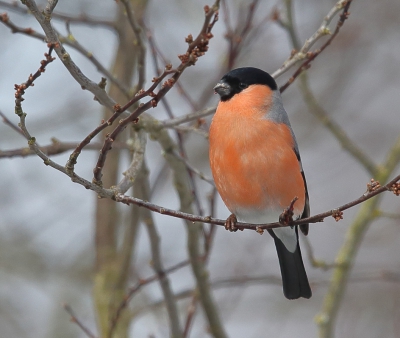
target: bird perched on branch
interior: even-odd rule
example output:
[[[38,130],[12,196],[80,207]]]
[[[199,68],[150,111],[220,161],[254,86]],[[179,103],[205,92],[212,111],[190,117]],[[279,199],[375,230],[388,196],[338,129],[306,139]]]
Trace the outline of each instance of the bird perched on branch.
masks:
[[[232,214],[228,218],[224,226],[229,230],[236,231],[236,221],[258,224],[280,221],[285,222],[284,218],[305,218],[309,216],[309,202],[306,182],[302,167],[298,146],[286,112],[283,106],[281,96],[275,80],[267,73],[257,68],[246,67],[233,70],[226,74],[214,88],[221,98],[212,121],[209,134],[210,146],[209,152],[211,169],[219,194]],[[302,259],[298,237],[298,226],[288,226],[268,230],[274,241],[278,255],[282,278],[284,295],[289,299],[311,298],[311,291]],[[304,224],[299,227],[306,236],[308,232],[308,224]],[[282,212],[286,207],[286,212]]]

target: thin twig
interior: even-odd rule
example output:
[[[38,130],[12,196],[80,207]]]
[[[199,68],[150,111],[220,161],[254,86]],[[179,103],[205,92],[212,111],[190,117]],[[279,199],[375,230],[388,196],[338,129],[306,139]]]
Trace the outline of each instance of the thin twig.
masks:
[[[196,120],[203,117],[208,116],[214,113],[215,113],[216,107],[209,107],[193,113],[171,119],[162,121],[162,125],[166,128],[172,128],[181,124],[195,120]]]
[[[263,275],[257,276],[246,275],[229,278],[219,279],[210,282],[210,286],[214,289],[239,288],[243,291],[243,288],[254,285],[268,285],[281,286],[282,280],[280,276],[270,275]],[[400,283],[400,274],[396,271],[391,271],[384,270],[373,273],[366,273],[358,274],[349,278],[349,283],[366,283],[378,281],[397,284]],[[133,311],[135,316],[139,315],[146,311],[162,306],[166,303],[162,299]],[[180,291],[175,295],[177,300],[180,300],[192,297],[193,290],[188,288]],[[312,280],[312,286],[317,287],[329,285],[330,281],[328,280]]]
[[[213,37],[211,31],[215,23],[218,19],[218,8],[220,0],[216,0],[212,7],[205,6],[205,18],[203,26],[198,36],[194,39],[191,36],[186,39],[188,46],[186,53],[179,56],[181,63],[175,70],[171,70],[172,66],[167,65],[165,70],[161,76],[154,79],[154,83],[147,91],[139,92],[139,96],[145,93],[145,97],[149,95],[152,97],[147,103],[141,104],[127,117],[121,121],[105,140],[94,170],[94,176],[93,181],[100,186],[102,185],[101,176],[102,178],[102,170],[106,161],[107,153],[111,150],[113,142],[117,137],[126,127],[130,123],[137,121],[138,117],[148,109],[156,107],[158,103],[172,87],[177,81],[185,69],[195,64],[199,57],[203,56],[208,49],[209,40]],[[156,95],[153,92],[161,80],[169,74],[173,74],[163,85]],[[123,107],[117,106],[117,110],[122,113],[130,107],[134,103],[138,101],[135,97]]]
[[[245,41],[253,26],[253,20],[255,12],[259,2],[259,0],[253,0],[248,6],[246,14],[240,13],[239,18],[245,17],[244,21],[240,20],[237,24],[236,28],[233,30],[230,25],[229,13],[227,16],[225,22],[226,24],[227,32],[225,36],[229,43],[228,59],[227,66],[227,71],[233,68]]]
[[[308,53],[311,47],[321,38],[326,35],[330,34],[329,25],[332,20],[336,15],[340,11],[349,3],[351,3],[351,0],[339,0],[324,18],[324,19],[320,26],[317,30],[311,37],[307,39],[302,47],[299,51],[292,54],[283,64],[279,69],[272,74],[271,73],[272,77],[277,78],[287,71],[292,67],[298,62],[310,56]]]
[[[210,177],[205,176],[205,175],[196,168],[190,164],[186,158],[184,158],[181,156],[176,152],[174,152],[174,154],[180,161],[184,162],[186,166],[190,171],[194,173],[201,179],[213,186],[215,186],[214,183],[213,179]]]
[[[155,79],[153,85],[149,87],[146,91],[141,91],[136,94],[129,102],[122,107],[118,103],[113,107],[114,111],[113,115],[106,121],[102,120],[101,124],[96,128],[78,145],[74,151],[70,156],[66,166],[66,168],[73,173],[74,167],[77,162],[78,157],[85,146],[91,142],[91,140],[107,127],[112,125],[115,120],[126,110],[131,106],[136,103],[143,98],[150,94],[165,77],[170,74],[174,72],[173,70],[165,70],[163,74],[159,78]],[[112,137],[116,137],[115,133],[120,133],[126,127],[129,122],[137,122],[136,118],[128,121],[127,120],[131,116],[129,116],[123,120],[121,120],[119,125],[114,132],[107,137],[103,145],[102,150],[107,147],[110,151],[112,143],[116,140]],[[104,157],[101,151],[101,156],[99,156],[98,163],[95,170],[95,176],[101,175],[101,170],[103,166],[105,161],[106,154],[105,152]],[[124,125],[121,127],[122,121],[125,121]],[[140,105],[139,104],[139,108],[135,111],[144,106]],[[99,167],[101,162],[102,166]]]
[[[72,16],[55,12],[52,13],[52,18],[72,23],[85,25],[92,26],[103,26],[110,29],[115,29],[114,21],[101,20],[89,17],[84,13],[78,16]],[[0,7],[9,9],[22,14],[30,14],[30,11],[28,9],[21,6],[18,1],[14,1],[11,3],[3,1],[0,1]]]
[[[107,197],[126,204],[134,204],[141,206],[158,213],[172,216],[194,222],[200,222],[220,225],[223,226],[225,222],[224,220],[215,219],[209,216],[198,216],[191,214],[166,208],[132,197],[120,194],[115,194],[111,189],[104,189],[82,178],[51,160],[41,151],[36,142],[35,138],[31,136],[25,125],[25,120],[26,114],[22,112],[21,103],[23,99],[22,96],[24,89],[28,88],[39,75],[35,76],[30,76],[28,82],[22,85],[16,86],[17,90],[16,99],[16,110],[19,114],[20,118],[20,127],[28,141],[30,149],[43,159],[45,164],[50,166],[70,176],[73,181],[82,185],[86,188],[95,191],[102,197]],[[390,191],[393,185],[400,180],[400,175],[398,175],[387,184],[380,187],[372,191],[367,192],[359,198],[353,201],[343,205],[338,208],[307,218],[293,221],[288,224],[290,226],[308,223],[314,223],[323,221],[327,217],[332,216],[336,216],[342,212],[371,198],[385,191]],[[275,228],[283,226],[279,223],[272,223],[265,225],[257,225],[238,222],[237,227],[241,229],[261,230]],[[41,69],[45,63],[50,61],[52,55],[48,54],[42,64]]]
[[[58,155],[76,148],[78,142],[65,142],[52,138],[51,141],[52,143],[48,145],[40,146],[39,149],[48,156]],[[36,153],[28,147],[2,151],[0,149],[0,158],[25,157],[29,156],[36,155]],[[102,144],[97,142],[88,145],[84,150],[101,150]],[[115,148],[120,149],[129,149],[128,145],[124,143],[120,142],[116,142],[114,145]],[[25,137],[22,133],[21,134]]]
[[[332,119],[318,102],[312,92],[309,85],[307,72],[303,72],[300,76],[300,82],[299,87],[303,95],[304,100],[308,106],[310,113],[317,117],[324,126],[336,137],[343,149],[347,151],[367,169],[370,175],[375,176],[377,172],[377,166],[368,155],[361,150],[349,137],[342,127]],[[299,48],[299,41],[294,26],[294,20],[292,14],[292,0],[285,0],[287,18],[284,22],[277,14],[277,20],[286,31],[288,32],[292,45],[295,49]],[[339,19],[338,26],[340,21]]]
[[[113,323],[117,323],[123,311],[127,306],[133,297],[145,286],[153,282],[158,280],[160,278],[160,274],[157,273],[145,279],[140,279],[134,286],[129,289],[123,300],[117,309],[114,317],[112,320],[112,325],[116,325]],[[189,265],[191,261],[185,260],[174,265],[166,269],[162,272],[166,275],[168,275],[180,269]]]
[[[314,268],[318,268],[323,270],[325,271],[333,268],[337,266],[338,266],[338,264],[332,263],[326,263],[325,261],[318,259],[315,258],[313,249],[309,239],[305,236],[302,236],[302,239],[305,245],[306,250],[308,258],[309,261]]]
[[[158,62],[157,59],[160,58],[165,65],[169,63],[166,58],[163,54],[160,49],[157,45],[152,33],[149,29],[146,28],[148,41],[152,52],[153,60],[157,67]],[[193,100],[189,95],[187,91],[181,83],[182,82],[178,80],[176,84],[177,89],[179,94],[183,95],[182,96],[187,102],[192,109],[194,111],[198,110],[198,108],[196,104]]]
[[[131,1],[125,0],[120,0],[125,8],[127,15],[128,21],[136,38],[134,44],[138,52],[137,63],[138,79],[136,89],[135,91],[141,89],[145,82],[145,63],[146,51],[145,44],[143,40],[143,31],[136,19],[134,13],[132,6]]]
[[[283,86],[280,87],[280,92],[283,93],[298,76],[304,71],[310,68],[312,61],[324,50],[328,47],[339,32],[345,21],[348,18],[349,14],[348,10],[351,4],[352,0],[340,0],[336,5],[331,11],[325,19],[323,23],[319,29],[311,38],[307,40],[305,44],[300,51],[293,56],[292,60],[296,60],[292,65],[298,61],[302,59],[307,58]],[[308,52],[311,47],[316,41],[318,39],[322,36],[330,33],[328,26],[330,21],[328,19],[331,13],[336,14],[343,7],[343,11],[339,19],[334,32],[328,40],[323,44],[321,48],[312,52]],[[283,68],[281,67],[279,71],[274,73],[272,76],[275,78],[282,74],[278,72]],[[289,64],[292,62],[288,62]],[[288,69],[287,67],[285,71]],[[306,54],[303,53],[307,52]],[[301,55],[298,57],[296,56]]]
[[[70,316],[70,321],[78,325],[81,330],[90,338],[96,338],[96,336],[80,321],[74,313],[72,309],[68,304],[65,303],[62,305],[64,309]]]
[[[115,77],[108,71],[106,67],[102,65],[100,61],[90,52],[86,50],[84,46],[80,44],[72,34],[68,28],[68,36],[66,37],[57,32],[59,39],[63,44],[67,45],[76,50],[90,61],[95,66],[97,70],[105,76],[113,83],[128,97],[129,95],[129,90]],[[6,12],[2,14],[0,14],[0,21],[6,26],[10,28],[12,33],[18,33],[26,35],[37,39],[43,42],[46,38],[46,36],[37,32],[31,28],[23,28],[16,25],[11,21]]]
[[[22,132],[21,128],[20,128],[9,120],[5,114],[3,114],[0,110],[0,115],[3,119],[3,122],[14,130],[18,133],[24,136],[23,132]],[[13,157],[11,156],[1,156],[3,152],[0,151],[0,157]]]
[[[48,44],[49,49],[48,53],[45,53],[45,59],[41,61],[41,65],[39,69],[32,75],[32,74],[29,75],[28,80],[24,83],[20,85],[15,84],[15,91],[16,89],[15,98],[15,113],[18,115],[23,114],[21,104],[23,100],[24,102],[23,96],[25,92],[26,89],[32,86],[33,86],[33,82],[43,73],[44,73],[47,65],[55,60],[55,58],[51,56],[52,52],[54,48],[54,45],[50,44]]]
[[[44,160],[45,164],[50,166],[70,176],[73,181],[82,185],[86,188],[94,191],[102,197],[112,198],[126,204],[134,204],[145,207],[153,211],[163,214],[185,219],[194,222],[200,222],[220,225],[224,225],[225,220],[216,219],[206,216],[197,216],[192,214],[169,209],[132,197],[127,196],[120,194],[115,195],[113,191],[109,189],[104,189],[80,177],[74,173],[70,172],[63,167],[51,160],[37,145],[35,138],[30,135],[25,125],[25,115],[23,112],[20,117],[21,121],[20,126],[24,134],[27,139],[31,150]],[[366,193],[357,199],[332,210],[307,218],[300,220],[296,220],[288,224],[291,226],[306,223],[313,223],[320,222],[327,217],[331,216],[348,209],[365,201],[381,193],[392,189],[392,185],[400,180],[400,175],[394,178],[387,184],[375,190]],[[259,229],[269,229],[283,226],[278,223],[271,223],[267,225],[257,225],[245,223],[238,223],[238,228],[255,230],[258,226]],[[16,104],[21,102],[22,94],[22,88],[28,88],[29,82],[24,85],[18,86],[19,93],[17,93]],[[28,80],[32,83],[33,76]]]
[[[337,255],[335,260],[339,265],[333,271],[331,282],[329,286],[327,294],[325,295],[321,311],[316,317],[316,321],[319,327],[319,336],[322,338],[333,338],[334,326],[339,309],[344,296],[348,278],[361,242],[368,227],[378,215],[379,206],[382,196],[378,196],[377,198],[369,200],[362,205],[354,220],[347,231],[344,242]],[[400,137],[398,137],[395,143],[389,151],[386,159],[380,167],[382,168],[377,175],[377,180],[386,184],[374,191],[377,192],[381,189],[392,189],[396,193],[397,185],[393,185],[400,180],[400,175],[393,180],[387,183],[390,176],[398,165],[400,161]]]

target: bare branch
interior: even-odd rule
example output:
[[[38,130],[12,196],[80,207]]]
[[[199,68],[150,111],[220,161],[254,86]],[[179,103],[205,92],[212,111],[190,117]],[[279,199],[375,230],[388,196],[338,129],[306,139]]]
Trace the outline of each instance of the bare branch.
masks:
[[[309,238],[305,236],[301,237],[305,245],[306,250],[308,258],[309,261],[314,268],[319,268],[325,271],[331,269],[339,264],[331,263],[326,263],[325,261],[318,259],[315,258],[313,249],[310,242]]]
[[[70,318],[71,322],[72,322],[78,325],[85,334],[90,338],[96,338],[96,337],[77,317],[74,313],[71,307],[67,304],[63,304],[63,307],[66,312],[70,315],[71,319]]]
[[[143,33],[142,29],[137,21],[133,12],[133,7],[132,9],[131,1],[127,0],[120,0],[125,8],[127,15],[129,23],[135,35],[136,39],[134,43],[138,51],[137,66],[138,73],[139,75],[137,87],[135,90],[136,91],[142,88],[145,82],[145,64],[146,50],[145,45],[143,39]]]
[[[181,63],[176,70],[171,70],[172,65],[167,65],[165,70],[161,76],[154,79],[153,85],[147,90],[141,93],[135,98],[122,107],[118,105],[116,110],[122,112],[131,107],[133,103],[138,101],[138,97],[142,95],[146,96],[150,95],[152,98],[147,103],[141,104],[127,117],[120,121],[119,125],[114,129],[106,139],[94,170],[94,176],[93,181],[97,184],[101,186],[102,169],[105,163],[108,151],[111,150],[113,142],[117,137],[126,127],[130,123],[136,121],[139,116],[144,112],[149,109],[156,106],[177,81],[185,69],[195,64],[199,57],[203,56],[208,49],[209,40],[213,37],[211,31],[215,23],[218,19],[218,12],[219,0],[217,0],[211,8],[207,6],[205,8],[205,18],[203,27],[198,35],[194,40],[190,37],[187,38],[188,48],[185,54],[179,55]],[[173,74],[171,78],[167,80],[157,94],[153,93],[160,81],[169,74]]]
[[[49,18],[47,18],[42,14],[34,0],[26,0],[24,3],[35,17],[41,26],[45,33],[48,43],[52,44],[57,54],[64,65],[73,77],[80,85],[82,89],[86,89],[93,93],[98,101],[103,105],[109,108],[113,107],[115,103],[107,94],[103,88],[85,76],[79,68],[74,62],[63,46],[63,45],[59,38],[57,33],[52,26]]]
[[[24,135],[21,129],[16,125],[9,120],[5,114],[3,114],[0,110],[0,115],[3,119],[3,122],[14,130],[18,133],[24,136]],[[1,157],[13,157],[11,156],[1,156],[1,154],[4,152],[0,152],[0,158]]]
[[[89,17],[84,13],[77,17],[75,16],[71,16],[55,12],[52,13],[52,18],[72,23],[81,24],[91,26],[105,26],[106,28],[115,29],[115,25],[114,25],[113,21],[101,20]],[[30,14],[30,11],[28,9],[21,6],[18,1],[14,1],[10,3],[4,1],[0,1],[0,7],[9,9],[16,12],[23,14]]]
[[[216,107],[210,107],[199,111],[182,116],[167,120],[162,121],[162,125],[167,128],[171,128],[181,124],[195,120],[212,114],[215,113]]]
[[[164,64],[165,65],[169,63],[166,58],[158,47],[153,36],[152,32],[147,28],[146,27],[147,32],[148,33],[146,33],[151,50],[153,59],[153,62],[156,68],[157,72],[158,75],[160,72],[158,65],[158,58],[160,58]],[[198,110],[198,109],[196,104],[187,92],[181,83],[182,82],[178,80],[176,84],[177,89],[178,91],[191,107],[193,111]]]
[[[320,54],[321,50],[310,54],[308,53],[311,47],[321,38],[326,35],[330,34],[329,25],[332,20],[336,15],[339,12],[343,9],[345,14],[350,5],[352,0],[339,0],[335,5],[324,18],[323,22],[315,33],[309,38],[305,42],[300,51],[296,52],[289,57],[278,70],[273,73],[271,77],[277,78],[288,70],[298,62],[307,58],[307,64],[303,64],[299,69],[307,67],[312,60],[308,60],[314,55],[313,59]],[[327,47],[337,33],[346,18],[342,16],[338,22],[342,22],[339,27],[338,25],[335,32],[328,41],[329,41],[323,49]],[[287,88],[286,84],[284,88],[282,91]]]
[[[84,186],[84,187],[95,191],[101,196],[115,199],[117,201],[127,204],[134,204],[145,207],[150,210],[163,214],[172,216],[194,222],[200,222],[220,225],[224,225],[225,220],[214,219],[208,216],[196,216],[192,214],[169,209],[132,197],[120,194],[115,194],[112,190],[102,189],[96,184],[91,183],[72,172],[49,159],[39,148],[34,137],[32,137],[26,128],[25,123],[26,114],[22,112],[20,105],[23,99],[22,95],[25,89],[32,85],[33,82],[40,74],[51,58],[51,54],[46,54],[46,60],[42,61],[42,65],[36,73],[29,78],[28,82],[20,86],[16,85],[17,92],[16,97],[16,110],[20,118],[20,127],[28,141],[31,150],[35,151],[36,154],[44,160],[45,164],[50,166],[70,176],[72,180]],[[337,215],[338,212],[342,212],[371,198],[385,191],[398,191],[395,184],[400,180],[400,174],[387,184],[366,193],[359,198],[340,207],[308,218],[293,221],[288,224],[290,226],[308,223],[314,223],[323,221],[327,217]],[[259,231],[283,226],[279,223],[272,223],[265,225],[257,225],[237,222],[238,229],[250,229]],[[151,126],[150,128],[154,126],[154,122],[152,123],[148,120]],[[391,161],[388,165],[393,166]],[[50,46],[49,53],[53,47]],[[167,145],[167,149],[171,150]]]
[[[354,220],[347,231],[344,242],[337,255],[336,261],[339,265],[334,269],[332,279],[327,293],[324,299],[321,311],[316,317],[316,321],[319,327],[319,336],[322,338],[328,338],[333,337],[334,326],[341,302],[344,295],[351,268],[363,237],[368,227],[373,221],[378,213],[380,202],[383,196],[377,196],[376,198],[370,199],[363,204]],[[400,162],[400,137],[399,137],[388,153],[387,158],[381,166],[382,169],[378,172],[377,179],[382,182],[386,182]],[[378,189],[376,184],[369,184],[370,189],[375,189],[373,192],[367,192],[365,195],[376,193],[387,190],[391,190],[397,195],[398,182],[400,179],[400,175]]]
[[[246,38],[251,31],[255,12],[259,2],[259,0],[253,0],[248,6],[244,21],[239,21],[236,28],[234,30],[231,28],[229,14],[228,12],[226,18],[225,24],[226,23],[227,32],[225,36],[229,43],[228,59],[227,66],[227,71],[233,68],[245,41],[246,41]],[[241,13],[239,19],[245,16]]]
[[[135,295],[145,286],[153,282],[158,280],[160,278],[160,274],[157,273],[145,279],[141,279],[132,287],[128,291],[123,301],[118,308],[115,314],[115,316],[112,320],[112,325],[115,326],[119,319],[123,310],[127,307],[128,304]],[[189,265],[191,261],[187,260],[178,263],[168,268],[163,271],[164,275],[168,275],[180,269]]]
[[[316,116],[319,120],[335,137],[343,148],[347,151],[367,169],[370,175],[375,176],[377,172],[377,165],[352,141],[342,127],[332,119],[318,102],[311,90],[309,85],[307,72],[303,72],[300,76],[300,80],[299,87],[302,93],[304,100],[309,108],[309,112]],[[285,0],[287,17],[285,21],[280,18],[278,14],[276,15],[283,28],[288,32],[292,45],[295,49],[299,48],[298,38],[294,26],[294,20],[292,14],[292,0]],[[344,12],[342,15],[343,21],[346,16]],[[346,7],[344,11],[349,10]],[[340,19],[337,25],[342,21]],[[330,40],[334,37],[332,36]]]
[[[329,13],[325,18],[321,26],[318,30],[312,37],[308,39],[300,51],[293,56],[291,60],[295,60],[293,64],[289,61],[287,67],[293,66],[296,62],[306,58],[308,59],[296,70],[292,76],[283,86],[279,88],[282,94],[286,90],[301,73],[311,67],[311,62],[327,47],[328,47],[339,32],[345,21],[350,15],[348,11],[350,7],[352,0],[340,0],[336,5]],[[343,8],[343,13],[341,14],[335,30],[329,39],[323,44],[321,48],[313,52],[308,52],[308,51],[315,42],[322,36],[330,33],[328,26],[334,15]],[[275,78],[282,74],[280,70],[284,67],[286,72],[285,63],[279,70],[271,75]],[[331,18],[330,15],[333,15]],[[304,54],[306,52],[308,53]]]
[[[393,190],[393,187],[396,182],[400,181],[400,175],[398,175],[387,184],[371,192],[367,192],[357,199],[354,200],[339,207],[316,215],[310,217],[292,221],[287,225],[283,225],[277,222],[265,224],[254,224],[237,222],[237,229],[263,230],[277,228],[284,226],[291,226],[309,223],[317,223],[322,222],[326,218],[334,215],[338,212],[341,212],[364,202],[384,192]],[[133,197],[117,194],[115,197],[116,201],[121,202],[128,205],[133,204],[148,208],[153,211],[161,214],[184,219],[189,221],[206,223],[224,226],[226,220],[217,219],[207,216],[199,216],[170,209],[153,204]]]
[[[196,168],[190,164],[186,158],[184,158],[181,156],[176,152],[174,152],[174,154],[179,160],[183,162],[190,171],[194,173],[201,179],[205,181],[214,187],[214,182],[212,178],[206,176]]]

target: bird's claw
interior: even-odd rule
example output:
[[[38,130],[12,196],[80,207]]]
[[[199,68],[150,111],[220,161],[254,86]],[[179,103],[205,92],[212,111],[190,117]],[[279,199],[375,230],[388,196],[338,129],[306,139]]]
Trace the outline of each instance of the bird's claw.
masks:
[[[230,231],[231,232],[235,232],[239,229],[236,227],[237,221],[237,217],[233,214],[231,214],[226,220],[224,226],[225,224],[225,229]]]
[[[293,220],[294,210],[294,204],[298,199],[298,197],[295,197],[291,202],[289,206],[285,209],[279,217],[279,223],[283,224],[281,225],[286,225],[290,224]]]

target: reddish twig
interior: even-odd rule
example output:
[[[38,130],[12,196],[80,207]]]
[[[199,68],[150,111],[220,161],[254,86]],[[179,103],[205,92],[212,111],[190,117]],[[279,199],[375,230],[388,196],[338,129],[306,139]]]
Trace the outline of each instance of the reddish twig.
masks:
[[[70,317],[71,322],[72,322],[78,325],[85,334],[90,338],[96,338],[96,336],[79,320],[74,313],[71,307],[67,304],[63,304],[63,307],[68,314],[69,314],[71,318]]]
[[[288,80],[284,85],[280,87],[280,92],[283,93],[295,80],[301,73],[311,67],[311,62],[324,50],[328,47],[339,32],[340,29],[343,25],[345,21],[349,16],[348,10],[351,4],[352,0],[348,0],[337,23],[336,28],[334,32],[328,40],[323,44],[321,48],[316,50],[312,52],[307,52],[307,60],[301,64],[301,65]]]
[[[117,137],[126,127],[130,123],[136,121],[141,114],[152,107],[156,107],[158,103],[172,87],[177,81],[184,70],[196,63],[199,57],[203,56],[208,49],[209,40],[213,37],[211,31],[218,18],[218,10],[219,0],[216,0],[215,4],[211,7],[205,5],[205,18],[203,26],[197,37],[194,40],[190,34],[186,39],[188,46],[186,53],[178,56],[182,63],[174,70],[171,70],[171,66],[167,65],[166,69],[162,75],[158,78],[153,79],[154,83],[148,90],[140,92],[139,96],[143,95],[141,98],[145,96],[153,97],[146,103],[142,104],[127,117],[120,121],[119,125],[115,128],[105,140],[96,165],[93,171],[94,175],[93,182],[102,187],[102,170],[104,166],[108,152],[112,148],[112,144]],[[117,105],[116,110],[122,113],[139,100],[135,98],[128,102],[125,106],[121,107]],[[173,74],[163,85],[156,95],[154,91],[162,79],[169,74]]]
[[[0,22],[1,22],[10,29],[13,34],[16,33],[20,33],[25,35],[32,36],[43,41],[45,37],[44,35],[37,32],[31,28],[23,28],[19,27],[12,22],[11,21],[7,13],[1,13],[0,16]]]
[[[160,72],[158,68],[158,63],[157,59],[160,58],[164,64],[168,64],[169,63],[166,58],[163,54],[160,49],[157,45],[155,40],[150,30],[148,28],[147,31],[147,38],[149,43],[153,58],[153,63],[154,61],[155,66],[158,70],[157,73],[159,73]],[[192,109],[194,111],[198,110],[198,108],[196,104],[193,100],[189,95],[183,86],[180,81],[177,81],[176,86],[178,91],[183,97],[187,102]]]
[[[30,74],[28,80],[24,83],[20,85],[15,84],[15,91],[16,89],[15,98],[15,113],[20,117],[23,113],[21,105],[22,101],[24,101],[23,96],[25,92],[26,89],[32,86],[34,86],[34,82],[45,70],[46,66],[50,63],[55,60],[55,58],[51,56],[51,54],[54,48],[54,44],[48,44],[49,49],[48,53],[44,54],[46,59],[41,61],[41,65],[39,69],[32,75],[33,74]]]
[[[119,105],[114,106],[115,112],[110,118],[104,128],[101,125],[87,137],[94,137],[99,131],[112,124],[117,117],[141,99],[147,96],[154,97],[145,104],[139,104],[139,107],[134,112],[124,119],[120,120],[118,126],[106,137],[95,167],[93,171],[94,175],[93,182],[101,186],[102,184],[101,180],[102,174],[102,170],[104,166],[108,152],[112,148],[112,144],[120,133],[126,128],[129,123],[137,123],[139,115],[148,109],[156,106],[158,101],[155,97],[157,96],[154,91],[158,85],[167,75],[176,74],[176,70],[170,68],[169,64],[159,77],[153,79],[154,84],[148,88],[150,89],[139,91],[137,95],[122,107]],[[164,82],[164,88],[167,86],[172,87],[173,81],[170,79]]]
[[[187,165],[189,179],[194,199],[198,212],[201,216],[203,212],[198,195],[196,183],[193,176],[193,170],[189,170],[189,166]],[[150,32],[148,30],[149,43],[151,47],[152,52],[153,64],[156,72],[158,75],[160,71],[158,65],[157,53],[161,53],[157,49],[153,38]],[[183,161],[187,164],[187,159],[186,153],[184,145],[184,136],[180,130],[176,130],[176,134],[178,142],[179,151]],[[161,102],[171,120],[175,117],[169,104],[166,97],[161,98]]]
[[[100,61],[90,52],[74,38],[70,38],[74,36],[73,35],[70,30],[70,21],[67,21],[66,24],[67,31],[69,36],[67,37],[62,36],[58,31],[57,33],[63,44],[70,46],[76,50],[93,63],[97,70],[104,75],[113,83],[123,92],[125,96],[130,97],[128,89],[115,77],[108,71],[106,67],[102,65]],[[5,26],[9,27],[12,33],[18,33],[26,35],[37,39],[41,41],[46,40],[46,36],[42,34],[37,32],[31,28],[26,28],[20,27],[14,24],[8,17],[7,13],[2,13],[4,14],[0,14],[0,20]]]

